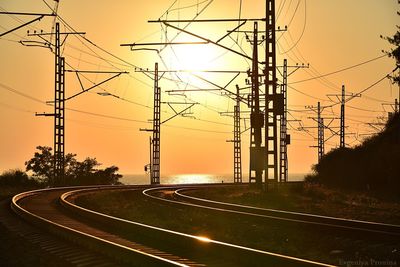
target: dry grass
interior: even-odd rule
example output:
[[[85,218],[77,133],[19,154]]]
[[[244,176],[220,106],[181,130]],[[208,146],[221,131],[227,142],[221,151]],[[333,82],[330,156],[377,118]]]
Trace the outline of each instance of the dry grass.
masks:
[[[285,185],[266,193],[247,187],[219,188],[211,189],[206,191],[202,190],[194,191],[187,193],[191,195],[215,200],[254,206],[265,208],[280,209],[299,212],[311,213],[342,218],[372,221],[395,224],[400,224],[400,200],[392,196],[376,196],[362,192],[329,189],[320,185],[303,183]]]
[[[145,198],[137,191],[117,191],[115,192],[101,192],[80,197],[75,200],[77,204],[111,215],[160,227],[199,236],[204,236],[217,240],[288,255],[334,264],[338,264],[344,260],[375,259],[393,259],[400,257],[398,249],[400,245],[398,240],[388,240],[363,234],[351,234],[315,226],[293,224],[288,222],[269,220],[263,220],[231,214],[223,214],[219,212],[197,208],[171,205]],[[200,196],[223,200],[231,200],[235,202],[262,206],[260,202],[272,208],[282,208],[294,210],[301,206],[307,211],[323,210],[323,204],[312,204],[310,195],[321,194],[320,197],[326,200],[330,196],[328,192],[311,189],[304,191],[299,188],[288,188],[266,194],[262,194],[253,189],[235,188],[227,188],[211,189],[207,191],[200,190],[192,193]],[[303,204],[296,203],[303,200],[307,201]]]

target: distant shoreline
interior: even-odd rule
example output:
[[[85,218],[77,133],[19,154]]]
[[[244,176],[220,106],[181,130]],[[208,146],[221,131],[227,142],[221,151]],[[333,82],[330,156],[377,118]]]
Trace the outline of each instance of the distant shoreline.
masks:
[[[164,176],[162,174],[161,181],[162,184],[176,184],[199,183],[221,183],[222,181],[226,183],[233,183],[233,174],[169,174]],[[127,185],[136,184],[149,184],[149,174],[123,174],[123,176],[119,181]],[[289,181],[304,181],[304,177],[308,174],[306,173],[294,173],[289,175]],[[247,175],[244,175],[243,180],[244,183],[248,182],[248,178]]]

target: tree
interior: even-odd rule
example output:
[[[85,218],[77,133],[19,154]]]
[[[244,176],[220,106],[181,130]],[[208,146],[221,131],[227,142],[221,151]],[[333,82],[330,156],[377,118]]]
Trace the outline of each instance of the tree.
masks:
[[[400,166],[398,163],[400,159],[399,150],[400,152],[400,114],[396,113],[392,118],[387,121],[383,131],[366,139],[358,146],[351,148],[339,148],[331,151],[323,156],[319,163],[313,166],[314,174],[307,177],[307,181],[323,184],[328,186],[346,189],[368,190],[378,192],[386,193],[393,193],[398,196],[400,192],[400,178],[399,180]]]
[[[40,151],[39,152],[35,152],[34,157],[25,163],[26,169],[27,172],[32,171],[33,173],[33,177],[43,183],[51,186],[55,184],[53,180],[54,165],[53,164],[54,158],[52,154],[52,148],[47,146],[39,146],[35,147]],[[70,154],[70,153],[65,156],[65,160],[66,172],[69,170],[69,166],[75,162],[75,158],[76,154]]]
[[[394,74],[390,77],[393,83],[397,83],[400,87],[400,30],[400,26],[396,24],[397,30],[397,32],[391,37],[384,37],[382,36],[380,37],[388,41],[391,45],[395,46],[394,48],[389,51],[382,51],[385,53],[390,57],[395,59],[396,63],[396,67],[393,73],[397,70],[398,72],[397,71],[398,75]],[[397,14],[400,16],[400,12],[398,10]],[[400,4],[400,0],[398,0],[399,5]]]
[[[80,162],[76,161],[71,165],[70,170],[71,176],[66,178],[73,184],[81,185],[102,184],[109,184],[113,185],[120,184],[119,179],[123,176],[116,173],[120,169],[115,166],[108,167],[105,169],[97,169],[101,164],[94,158],[87,157],[84,161]]]
[[[122,178],[122,175],[116,173],[120,169],[116,166],[110,166],[112,167],[108,167],[103,170],[99,170],[96,172],[96,176],[97,180],[100,184],[109,184],[114,185],[121,184],[119,181],[120,178]]]
[[[110,185],[120,184],[119,179],[123,176],[117,173],[119,168],[115,166],[112,166],[105,169],[97,169],[101,164],[94,158],[87,157],[84,161],[81,162],[75,159],[76,155],[70,153],[65,156],[65,185],[82,185],[105,184],[112,184]],[[34,157],[25,163],[26,167],[26,171],[32,171],[35,178],[47,185],[54,186],[55,184],[53,180],[53,162],[54,158],[51,152],[53,150],[49,147],[43,146],[38,146],[37,148],[40,152],[35,152]]]
[[[39,152],[35,152],[34,157],[25,163],[27,173],[29,171],[33,171],[33,177],[44,183],[48,183],[52,180],[53,166],[52,162],[53,160],[52,154],[51,152],[52,148],[44,146],[39,146],[35,147],[39,150]]]

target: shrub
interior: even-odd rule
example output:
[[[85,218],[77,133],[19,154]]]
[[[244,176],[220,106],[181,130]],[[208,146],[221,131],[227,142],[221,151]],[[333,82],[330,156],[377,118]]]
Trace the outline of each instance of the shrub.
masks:
[[[367,139],[357,147],[351,148],[338,148],[331,151],[322,158],[319,163],[313,166],[314,174],[306,176],[306,181],[313,183],[318,183],[333,187],[359,190],[388,191],[400,193],[400,166],[398,163],[400,159],[399,150],[400,152],[400,115],[396,113],[387,123],[382,132]]]
[[[9,170],[4,172],[0,175],[0,185],[17,186],[37,186],[40,184],[37,180],[29,178],[29,177],[26,173],[21,170],[17,169],[13,170]]]

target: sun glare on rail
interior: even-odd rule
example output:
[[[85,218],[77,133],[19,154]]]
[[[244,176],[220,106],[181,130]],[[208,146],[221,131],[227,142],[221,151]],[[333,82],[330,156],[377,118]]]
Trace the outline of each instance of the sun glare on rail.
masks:
[[[211,242],[211,239],[208,238],[203,236],[198,236],[196,237],[199,241],[206,242]]]

